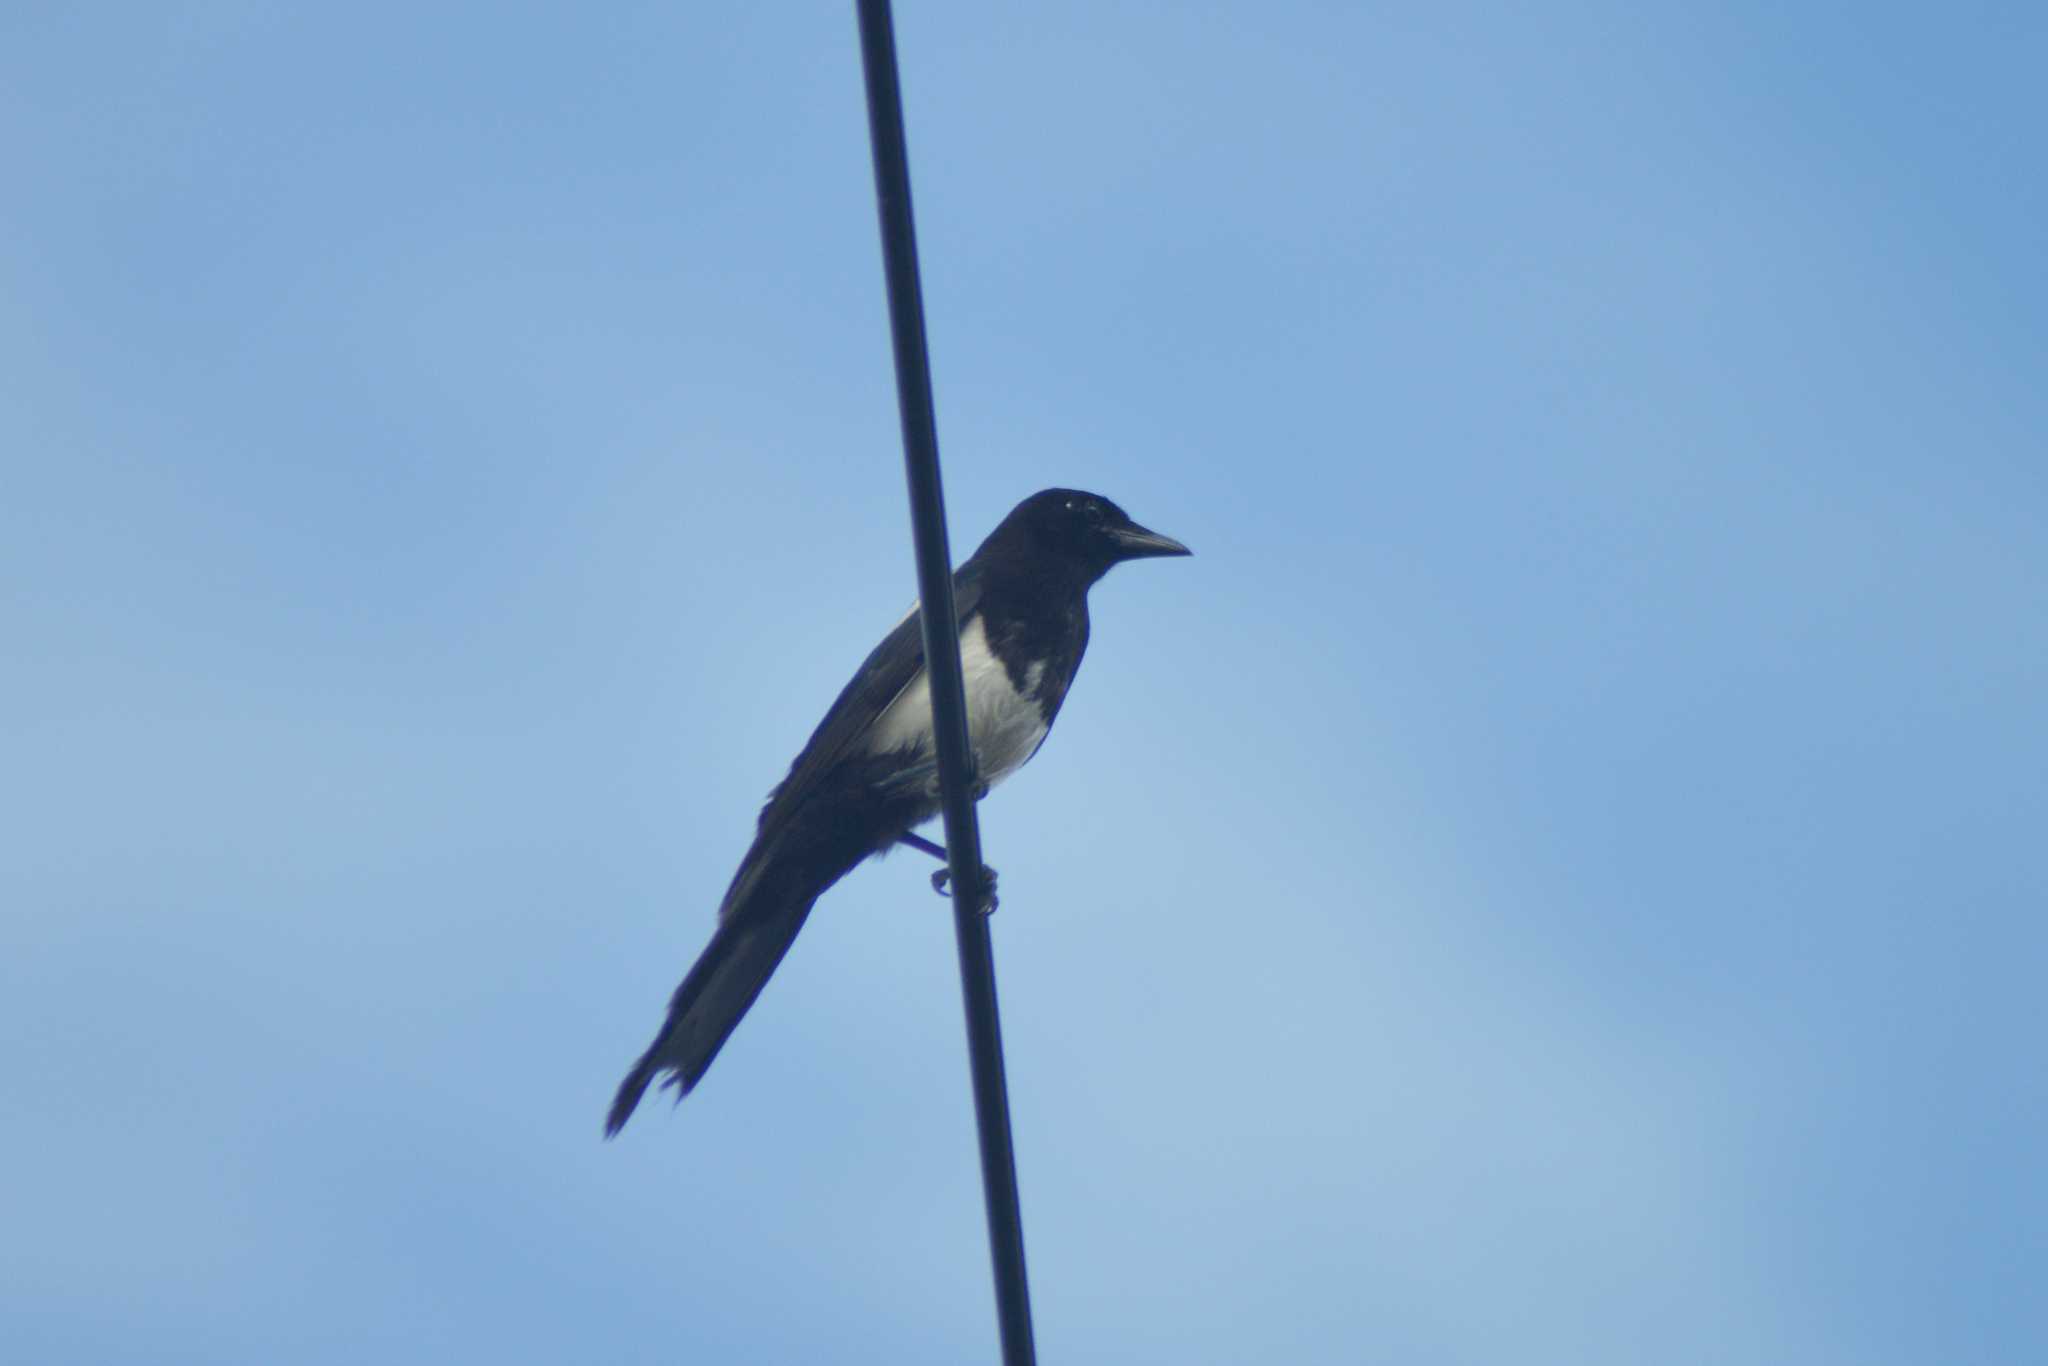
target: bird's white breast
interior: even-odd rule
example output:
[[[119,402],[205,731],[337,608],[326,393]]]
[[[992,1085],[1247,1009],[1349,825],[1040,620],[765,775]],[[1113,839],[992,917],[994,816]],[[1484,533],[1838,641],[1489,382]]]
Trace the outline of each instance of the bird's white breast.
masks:
[[[1033,754],[1048,730],[1034,694],[1043,665],[1029,667],[1022,692],[1013,685],[1003,664],[989,648],[983,619],[977,615],[961,631],[961,657],[970,735],[982,784],[991,787],[1017,769]],[[914,679],[878,717],[867,735],[870,752],[910,749],[924,755],[933,751],[929,675],[921,669]]]

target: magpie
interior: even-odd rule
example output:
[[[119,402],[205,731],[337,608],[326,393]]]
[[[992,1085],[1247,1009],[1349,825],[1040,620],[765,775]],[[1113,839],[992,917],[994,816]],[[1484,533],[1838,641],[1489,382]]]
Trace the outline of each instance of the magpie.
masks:
[[[920,610],[914,607],[868,656],[823,718],[760,814],[757,833],[720,905],[715,935],[672,997],[665,1024],[620,1085],[606,1124],[607,1138],[621,1130],[657,1074],[684,1096],[696,1085],[781,961],[820,895],[863,860],[901,842],[943,853],[910,831],[939,813],[940,796]],[[1087,590],[1122,560],[1190,554],[1181,542],[1139,526],[1108,498],[1076,490],[1049,488],[1020,502],[954,575],[954,588],[969,727],[979,796],[1024,764],[1042,744],[1067,694],[1088,642]]]

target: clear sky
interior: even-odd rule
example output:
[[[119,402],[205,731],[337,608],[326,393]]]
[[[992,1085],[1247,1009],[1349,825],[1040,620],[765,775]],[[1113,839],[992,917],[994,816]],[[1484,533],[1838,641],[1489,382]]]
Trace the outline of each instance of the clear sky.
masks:
[[[2016,1363],[2048,1360],[2043,974],[2048,974],[2048,253],[2048,12],[2038,5],[1431,4],[903,5],[898,16],[955,550],[1042,485],[1098,489],[1197,554],[1119,569],[1095,591],[1095,645],[1046,749],[983,808],[1035,1302],[1048,1362]],[[244,3],[11,4],[0,19],[0,1100],[0,1331],[9,1361],[48,1364],[992,1360],[994,1335],[950,923],[916,855],[865,866],[834,890],[699,1092],[600,1142],[605,1103],[698,948],[763,797],[852,668],[914,593],[851,6],[280,5]]]

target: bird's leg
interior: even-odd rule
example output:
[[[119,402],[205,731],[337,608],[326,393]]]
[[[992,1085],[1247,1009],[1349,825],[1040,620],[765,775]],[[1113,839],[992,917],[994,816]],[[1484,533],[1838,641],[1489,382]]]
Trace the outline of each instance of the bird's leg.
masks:
[[[906,846],[926,853],[944,862],[950,859],[945,847],[912,832],[906,832],[898,836],[898,842]]]
[[[899,843],[926,853],[949,865],[950,856],[945,847],[911,832],[906,832],[897,838]],[[995,888],[997,880],[997,872],[983,864],[982,874],[988,893],[984,914],[993,913],[998,904]],[[950,880],[950,865],[933,873],[931,879],[935,892],[948,896],[947,886]]]

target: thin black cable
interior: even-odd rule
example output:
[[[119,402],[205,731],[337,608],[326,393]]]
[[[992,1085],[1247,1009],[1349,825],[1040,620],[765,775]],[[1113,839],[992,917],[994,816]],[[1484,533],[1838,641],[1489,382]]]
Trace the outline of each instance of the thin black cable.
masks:
[[[943,499],[891,12],[887,0],[857,0],[857,5],[895,363],[948,858],[1002,1349],[1005,1366],[1029,1366],[1035,1358],[990,935],[984,908],[990,898],[982,863]]]

